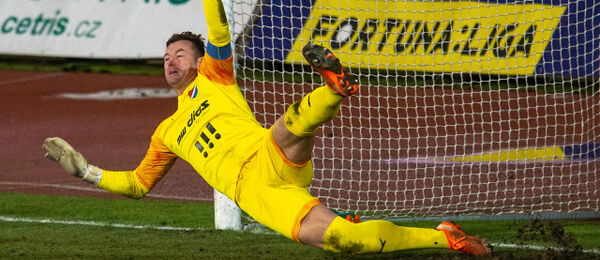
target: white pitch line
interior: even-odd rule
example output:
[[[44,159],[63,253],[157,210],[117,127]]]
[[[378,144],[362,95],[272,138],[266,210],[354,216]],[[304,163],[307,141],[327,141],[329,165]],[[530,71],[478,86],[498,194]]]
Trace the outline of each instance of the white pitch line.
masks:
[[[134,225],[130,224],[114,223],[95,221],[72,221],[51,219],[47,218],[43,219],[16,217],[4,216],[0,216],[0,221],[8,222],[48,224],[69,225],[78,225],[102,227],[127,228],[132,229],[146,229],[161,230],[184,231],[201,231],[214,230],[214,228],[198,227],[193,228],[189,227],[158,226],[148,225]],[[242,228],[242,231],[258,234],[263,234],[280,235],[280,234],[260,226],[247,225]]]
[[[72,185],[60,184],[33,183],[21,182],[6,182],[0,181],[0,185],[28,186],[39,187],[49,187],[62,189],[77,190],[92,192],[107,193],[109,192],[99,188],[84,187]],[[209,202],[213,202],[213,199],[188,197],[184,196],[173,196],[169,195],[153,194],[150,193],[146,195],[146,197],[155,198],[165,199],[182,200],[188,201]]]
[[[93,221],[71,221],[48,219],[42,219],[24,218],[14,217],[0,216],[0,221],[9,222],[18,222],[33,223],[50,224],[73,225],[95,226],[100,227],[130,228],[131,229],[145,229],[164,230],[187,231],[191,231],[198,230],[196,231],[210,230],[207,228],[195,228],[181,227],[163,226],[141,225],[122,224],[118,223],[112,223]]]
[[[143,225],[137,225],[91,221],[71,221],[48,219],[44,219],[24,218],[16,217],[0,216],[0,221],[9,222],[20,222],[31,223],[50,224],[73,225],[95,226],[100,227],[110,227],[119,228],[140,229],[167,230],[180,231],[202,231],[211,230],[211,228],[199,228],[163,226]],[[538,250],[544,250],[548,249],[557,250],[566,250],[566,248],[553,247],[530,245],[521,245],[501,243],[491,243],[492,246],[506,248]],[[256,228],[252,229],[246,229],[253,233],[268,234],[276,234],[278,233],[260,231],[260,228]],[[583,252],[588,253],[600,254],[599,250],[594,249],[590,250],[583,250]]]
[[[0,81],[0,85],[6,85],[15,83],[19,83],[24,82],[36,80],[50,78],[60,76],[64,74],[65,73],[58,73],[42,74],[40,75],[25,77]]]

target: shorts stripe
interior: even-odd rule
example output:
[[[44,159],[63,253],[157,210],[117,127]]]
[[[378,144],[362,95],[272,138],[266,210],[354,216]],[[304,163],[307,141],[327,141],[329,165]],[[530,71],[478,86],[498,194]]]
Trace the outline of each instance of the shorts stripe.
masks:
[[[310,160],[306,162],[301,164],[297,164],[287,159],[286,157],[281,150],[282,149],[278,146],[273,137],[273,128],[271,128],[270,131],[270,138],[272,143],[280,157],[284,162],[286,165],[292,168],[296,168],[297,169],[302,168],[309,164]]]
[[[303,207],[298,213],[295,220],[291,233],[294,240],[300,242],[298,235],[299,235],[299,230],[301,225],[301,221],[303,220],[313,207],[317,205],[322,204],[319,200],[315,198],[304,205]]]

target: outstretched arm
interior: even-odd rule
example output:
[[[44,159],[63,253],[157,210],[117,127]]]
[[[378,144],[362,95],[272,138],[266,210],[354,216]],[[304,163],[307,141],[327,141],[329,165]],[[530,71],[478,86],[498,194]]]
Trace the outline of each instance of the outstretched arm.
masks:
[[[199,73],[205,76],[212,81],[224,85],[232,85],[236,83],[233,62],[231,43],[231,37],[228,23],[224,7],[221,0],[203,0],[204,8],[207,26],[209,30],[208,37],[208,41],[206,49],[206,54],[199,68]]]
[[[204,0],[203,2],[207,26],[209,31],[207,49],[208,54],[213,58],[219,60],[224,60],[229,58],[232,54],[230,45],[231,37],[229,29],[229,26],[223,4],[221,0]]]
[[[144,158],[138,167],[133,171],[110,171],[104,170],[101,178],[97,186],[98,187],[113,193],[136,199],[141,198],[151,190],[154,186],[171,168],[178,157],[167,149],[157,136],[153,134],[151,141],[150,146]]]
[[[159,180],[165,175],[175,162],[177,156],[169,151],[156,136],[153,136],[149,149],[141,163],[134,171],[111,171],[103,170],[98,167],[88,164],[86,159],[63,139],[56,137],[46,139],[43,148],[47,151],[46,158],[57,162],[71,175],[81,178],[86,182],[94,184],[98,187],[113,193],[136,199],[141,198],[150,191]]]

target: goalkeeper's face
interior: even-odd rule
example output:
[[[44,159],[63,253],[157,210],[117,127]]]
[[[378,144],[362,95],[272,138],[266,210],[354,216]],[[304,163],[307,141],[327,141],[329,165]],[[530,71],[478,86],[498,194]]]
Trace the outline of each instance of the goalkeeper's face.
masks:
[[[182,90],[194,81],[194,80],[197,75],[197,70],[201,60],[200,54],[194,49],[192,42],[185,40],[182,40],[171,43],[166,50],[164,56],[164,71],[167,82],[176,90]]]

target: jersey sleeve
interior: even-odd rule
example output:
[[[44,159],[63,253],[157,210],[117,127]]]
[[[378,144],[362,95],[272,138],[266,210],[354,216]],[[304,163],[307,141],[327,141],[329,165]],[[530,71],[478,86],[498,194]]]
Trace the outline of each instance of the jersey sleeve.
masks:
[[[135,171],[138,178],[143,185],[149,189],[152,189],[157,182],[170,170],[178,157],[166,147],[159,136],[161,126],[159,126],[151,138],[150,146],[144,158]]]
[[[208,30],[208,42],[206,48],[206,53],[213,58],[217,60],[227,60],[232,56],[231,41],[231,37],[228,20],[221,0],[205,0],[203,2]]]
[[[222,2],[221,0],[205,0],[203,2],[206,20],[209,31],[208,34],[208,41],[206,49],[206,54],[201,63],[198,70],[199,74],[203,75],[213,82],[223,85],[231,85],[235,84],[235,76],[231,46],[230,44],[231,38],[229,26]]]
[[[200,75],[203,75],[211,81],[223,85],[233,85],[236,83],[232,57],[226,60],[217,60],[213,58],[209,55],[206,55],[200,65],[198,71]]]
[[[150,146],[144,158],[138,167],[133,171],[111,171],[103,170],[101,180],[96,186],[113,193],[137,199],[142,197],[149,192],[160,179],[168,172],[175,162],[178,157],[167,148],[159,137],[160,125],[151,138]]]
[[[209,33],[208,37],[208,41],[215,47],[222,47],[226,46],[230,44],[231,37],[229,29],[229,25],[222,1],[220,0],[204,0],[203,2],[206,20]],[[228,57],[223,57],[224,59]]]

